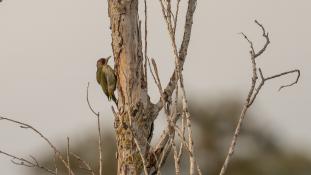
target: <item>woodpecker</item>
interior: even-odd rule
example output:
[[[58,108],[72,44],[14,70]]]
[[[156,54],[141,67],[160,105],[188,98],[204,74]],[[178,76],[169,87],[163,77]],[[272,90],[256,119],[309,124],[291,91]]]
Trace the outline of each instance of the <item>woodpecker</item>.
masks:
[[[110,102],[111,98],[117,105],[117,100],[114,94],[114,92],[116,88],[116,76],[113,69],[108,65],[108,62],[111,56],[107,57],[109,58],[100,58],[97,62],[97,67],[96,78],[98,83],[102,88],[108,99]]]

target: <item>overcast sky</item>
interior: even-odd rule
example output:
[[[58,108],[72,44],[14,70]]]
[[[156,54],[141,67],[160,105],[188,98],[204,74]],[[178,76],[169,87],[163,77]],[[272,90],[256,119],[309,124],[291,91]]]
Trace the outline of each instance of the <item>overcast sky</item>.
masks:
[[[95,81],[96,61],[100,57],[112,55],[111,42],[106,0],[5,0],[0,5],[0,114],[32,124],[59,146],[66,142],[66,136],[72,137],[73,145],[85,133],[94,127],[96,122],[89,111],[85,99],[87,82],[91,82],[90,93],[91,102],[95,108],[104,114],[104,128],[112,128],[113,123],[109,104]],[[244,32],[253,40],[256,48],[260,48],[264,42],[260,30],[253,21],[257,19],[264,24],[270,35],[271,45],[257,61],[266,76],[296,68],[301,69],[302,73],[299,84],[278,92],[279,86],[293,81],[296,76],[289,76],[266,84],[251,110],[256,113],[258,124],[276,133],[282,144],[311,153],[311,120],[310,111],[311,97],[310,93],[311,85],[311,52],[310,43],[311,39],[310,0],[237,0],[233,1],[215,0],[198,0],[192,35],[187,59],[184,70],[185,82],[189,99],[203,97],[207,100],[217,99],[225,95],[237,97],[243,99],[246,95],[250,84],[251,70],[249,55],[249,44],[237,33]],[[172,71],[174,63],[170,44],[159,6],[159,2],[149,0],[149,56],[155,58],[158,63],[161,80],[166,83]],[[33,155],[39,155],[49,147],[39,138],[30,132],[0,121],[0,149],[9,152],[22,156]],[[24,169],[13,165],[7,158],[0,155],[0,168],[2,174],[20,175]],[[156,87],[152,83],[151,96],[154,101],[158,98]],[[183,22],[180,22],[177,35],[181,35]],[[180,13],[180,20],[184,19],[184,7]],[[187,1],[182,0],[183,8]]]

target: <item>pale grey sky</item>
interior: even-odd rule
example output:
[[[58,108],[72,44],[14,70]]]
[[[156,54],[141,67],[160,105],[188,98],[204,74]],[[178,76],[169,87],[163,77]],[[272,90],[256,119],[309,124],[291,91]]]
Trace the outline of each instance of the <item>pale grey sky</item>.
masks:
[[[19,120],[30,123],[41,131],[59,146],[66,142],[66,136],[72,137],[72,143],[78,142],[81,135],[94,126],[96,122],[89,111],[85,99],[85,91],[87,82],[91,82],[90,95],[94,107],[105,115],[104,128],[111,128],[113,123],[109,104],[95,81],[95,67],[96,61],[99,57],[111,55],[109,20],[107,14],[107,0],[5,0],[0,5],[0,114]],[[184,71],[189,98],[196,98],[204,96],[207,100],[234,93],[241,98],[245,97],[250,84],[250,61],[248,53],[249,47],[247,43],[238,33],[245,32],[254,42],[256,48],[260,47],[263,42],[259,28],[254,24],[253,20],[258,19],[270,33],[271,45],[258,61],[266,76],[296,68],[300,68],[302,73],[299,85],[277,92],[279,85],[291,82],[294,76],[283,78],[266,84],[251,111],[256,112],[258,124],[275,132],[284,144],[311,152],[311,120],[310,111],[311,97],[310,93],[311,85],[311,51],[310,46],[311,32],[311,2],[307,0],[237,0],[233,1],[215,0],[198,0],[189,52]],[[163,84],[167,82],[172,70],[174,62],[170,45],[159,7],[159,2],[149,0],[149,56],[155,58],[158,63]],[[33,155],[39,155],[41,148],[49,148],[40,138],[28,131],[22,130],[5,122],[0,122],[0,149],[22,156]],[[0,165],[1,173],[13,175],[23,174],[24,168],[16,167],[6,158],[0,155]],[[151,87],[152,99],[158,98],[156,87]],[[182,20],[186,9],[182,9]],[[178,30],[179,36],[183,30]],[[183,0],[184,6],[187,1]]]

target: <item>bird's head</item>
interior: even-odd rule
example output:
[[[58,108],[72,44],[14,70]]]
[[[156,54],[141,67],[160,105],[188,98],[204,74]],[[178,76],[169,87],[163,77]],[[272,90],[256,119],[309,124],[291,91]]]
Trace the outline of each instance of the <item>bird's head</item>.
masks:
[[[109,57],[105,58],[100,58],[97,62],[97,67],[102,67],[100,66],[106,65],[111,57],[110,55]]]

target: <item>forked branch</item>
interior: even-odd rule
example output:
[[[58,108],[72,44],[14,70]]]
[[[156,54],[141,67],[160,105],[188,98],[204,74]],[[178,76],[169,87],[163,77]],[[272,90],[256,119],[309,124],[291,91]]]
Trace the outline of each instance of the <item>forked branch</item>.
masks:
[[[61,161],[67,169],[70,169],[70,168],[67,162],[63,157],[58,149],[53,145],[49,139],[42,134],[42,133],[32,126],[28,124],[18,121],[5,117],[0,117],[0,120],[3,120],[20,125],[20,128],[26,129],[30,129],[31,130],[37,134],[44,140],[46,141],[53,150],[58,159],[61,160]],[[70,175],[74,175],[74,172],[71,170],[70,171]]]
[[[186,14],[186,21],[185,21],[183,37],[181,45],[177,55],[178,55],[179,65],[180,69],[182,70],[187,54],[189,44],[191,35],[193,20],[193,18],[196,7],[197,0],[188,0],[188,6]],[[175,66],[175,69],[171,76],[169,83],[166,86],[164,90],[164,96],[165,100],[172,96],[172,94],[175,89],[177,85],[177,82],[179,78],[176,74],[177,74],[177,69]],[[165,104],[163,104],[161,99],[160,98],[157,104],[158,110],[161,110],[162,108]],[[171,30],[168,27],[168,30],[172,32],[171,33],[175,34],[175,30],[173,29],[173,25],[170,23],[171,24],[167,26],[172,26]],[[162,9],[163,14],[165,14],[165,9],[164,10],[162,5]],[[165,15],[165,19],[169,24],[169,20],[166,18],[167,16]],[[175,17],[175,21],[176,20],[178,13],[176,13]],[[162,1],[160,0],[161,5]]]
[[[178,53],[175,35],[175,26],[173,26],[171,18],[172,14],[171,9],[171,2],[166,0],[166,7],[162,0],[159,0],[162,10],[162,14],[166,23],[170,38],[175,59],[175,70],[173,74],[167,87],[164,92],[164,96],[165,102],[169,98],[171,98],[173,92],[176,88],[178,86],[177,83],[179,80],[180,85],[182,100],[182,108],[183,112],[182,113],[183,117],[185,117],[186,121],[186,125],[188,133],[187,141],[189,145],[189,150],[191,153],[189,157],[189,174],[192,175],[195,173],[195,161],[193,143],[190,114],[188,111],[188,105],[185,88],[183,82],[183,77],[182,72],[184,60],[187,54],[187,51],[190,39],[191,32],[193,19],[193,15],[196,8],[196,0],[189,0],[188,5],[186,17],[185,27],[183,39],[179,52]],[[169,120],[168,127],[168,132],[166,137],[165,134],[163,138],[172,138],[166,140],[171,142],[174,137],[170,128],[174,126],[173,120]],[[157,106],[161,109],[164,105],[161,99],[163,98],[162,96]],[[197,170],[199,174],[201,174],[200,170],[197,164]],[[177,2],[177,10],[179,7],[179,2]],[[177,106],[175,106],[176,110],[177,113]],[[175,19],[178,17],[176,15]],[[171,115],[167,115],[168,117]],[[171,149],[171,143],[170,146]]]
[[[253,42],[249,40],[247,36],[243,33],[241,33],[247,41],[249,43],[251,50],[250,50],[252,69],[252,77],[251,86],[246,99],[239,118],[233,137],[230,146],[225,160],[223,164],[220,172],[219,175],[224,175],[225,173],[230,160],[234,152],[236,145],[238,137],[240,134],[241,127],[247,111],[251,106],[255,100],[258,94],[265,83],[266,81],[283,76],[289,74],[293,73],[297,73],[297,77],[295,81],[296,82],[290,83],[291,84],[281,86],[279,89],[280,90],[283,88],[291,86],[297,83],[299,79],[300,75],[300,71],[297,69],[281,73],[271,76],[265,78],[262,72],[262,70],[257,68],[256,59],[258,57],[263,53],[264,53],[270,42],[269,36],[262,24],[260,24],[256,19],[255,22],[262,30],[263,34],[262,36],[265,38],[266,41],[263,47],[257,52],[255,50],[253,46]],[[257,71],[259,71],[260,76],[261,80],[258,84],[257,82],[258,77],[257,75]],[[257,85],[257,87],[256,89],[256,83]]]
[[[21,158],[16,156],[0,150],[0,154],[6,155],[7,156],[13,159],[10,161],[14,164],[22,166],[24,166],[32,168],[38,168],[43,170],[47,172],[52,174],[56,174],[56,172],[55,171],[48,168],[42,165],[37,161],[35,157],[31,156],[29,157],[33,160],[31,161],[24,158]]]
[[[95,173],[89,163],[84,160],[78,155],[72,152],[70,152],[71,157],[72,156],[80,162],[80,164],[84,165],[86,167],[80,166],[81,169],[83,169],[87,170],[90,174],[95,175]]]

